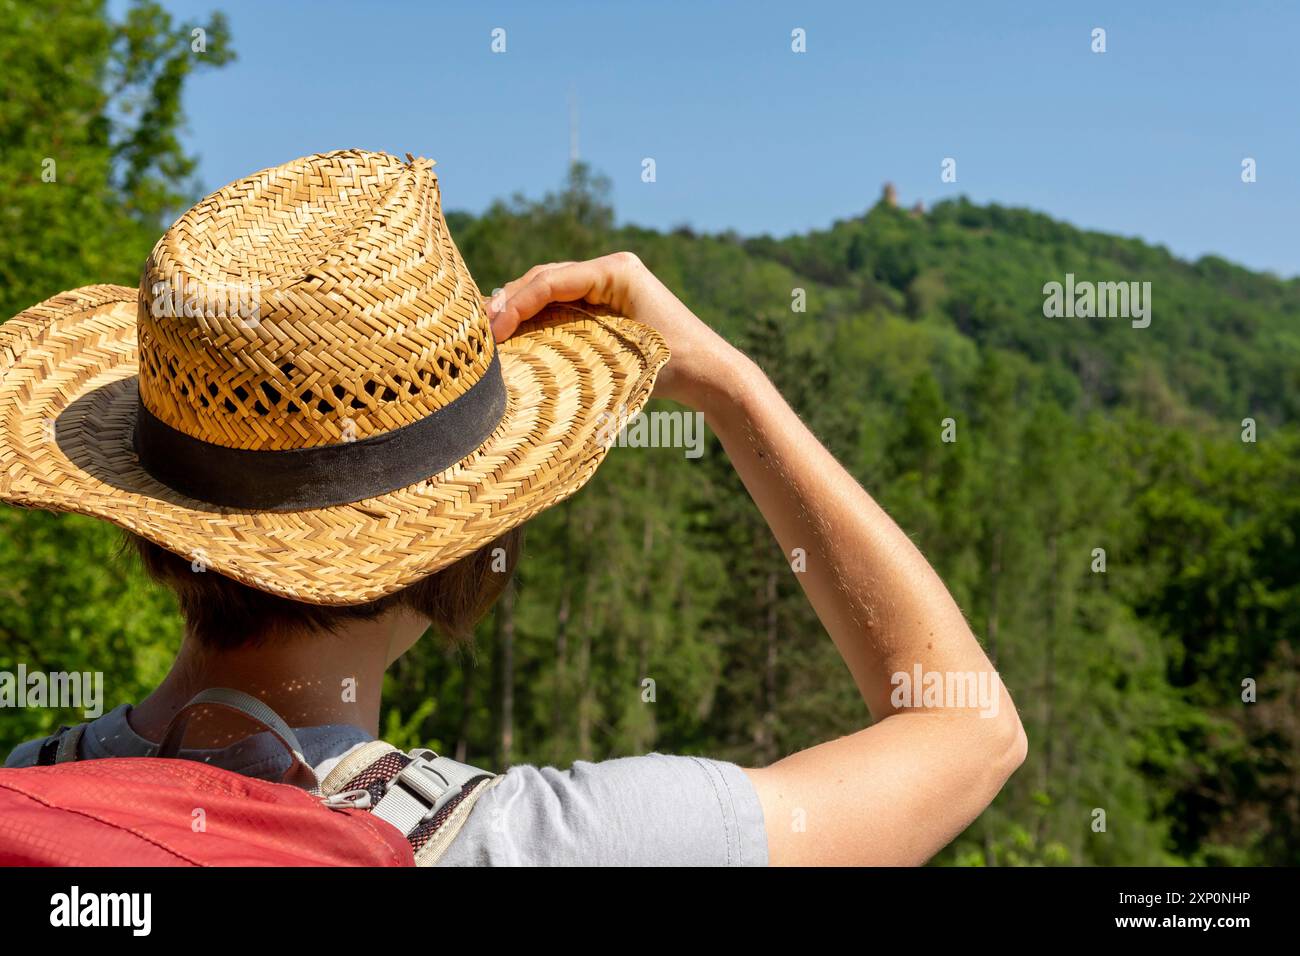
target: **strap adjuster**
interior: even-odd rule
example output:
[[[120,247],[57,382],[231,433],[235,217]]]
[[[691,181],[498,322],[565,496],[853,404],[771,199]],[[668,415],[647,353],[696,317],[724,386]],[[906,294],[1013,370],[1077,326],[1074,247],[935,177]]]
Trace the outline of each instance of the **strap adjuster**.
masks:
[[[462,792],[466,784],[486,775],[478,769],[438,755],[433,750],[415,750],[410,753],[411,761],[385,784],[384,794],[373,809],[373,813],[393,825],[408,837],[415,828],[431,819],[445,806]]]

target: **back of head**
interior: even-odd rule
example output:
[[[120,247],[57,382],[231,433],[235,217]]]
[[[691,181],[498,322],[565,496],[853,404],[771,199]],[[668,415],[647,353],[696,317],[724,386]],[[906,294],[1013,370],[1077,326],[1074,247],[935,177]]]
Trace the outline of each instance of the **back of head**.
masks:
[[[314,632],[335,632],[350,622],[376,619],[393,609],[407,609],[427,619],[438,637],[456,644],[469,641],[476,623],[487,613],[506,588],[522,547],[522,525],[456,562],[394,593],[362,604],[325,606],[297,601],[240,583],[127,531],[123,551],[135,550],[149,578],[176,593],[188,633],[208,650],[227,650],[259,644],[287,635]]]

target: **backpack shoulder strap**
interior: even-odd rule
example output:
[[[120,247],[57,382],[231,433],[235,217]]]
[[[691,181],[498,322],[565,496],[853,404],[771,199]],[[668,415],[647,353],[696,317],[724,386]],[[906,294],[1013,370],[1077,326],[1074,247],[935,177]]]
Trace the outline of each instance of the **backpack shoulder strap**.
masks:
[[[461,830],[478,800],[489,790],[501,782],[502,777],[493,775],[470,785],[462,798],[448,808],[446,818],[440,823],[424,845],[415,850],[416,867],[431,867],[437,864]]]
[[[486,771],[439,755],[432,750],[420,749],[405,753],[382,741],[372,741],[345,757],[327,776],[320,786],[327,805],[336,809],[364,809],[400,830],[412,846],[418,866],[434,866],[463,826],[478,798],[501,779]]]
[[[80,759],[79,754],[80,742],[88,726],[85,722],[69,728],[66,732],[61,734],[55,758],[56,763],[72,762]]]
[[[153,755],[165,758],[178,758],[192,709],[204,706],[214,706],[234,711],[261,726],[283,745],[291,757],[290,766],[282,781],[316,793],[319,781],[304,756],[301,745],[291,728],[264,702],[243,692],[227,688],[209,688],[196,695],[174,715]],[[89,723],[83,723],[70,727],[65,725],[45,739],[38,751],[35,763],[42,767],[80,760],[80,743]]]
[[[196,695],[173,716],[153,756],[164,758],[178,758],[192,710],[204,706],[214,706],[234,711],[262,727],[284,746],[291,756],[290,765],[280,782],[294,785],[313,793],[319,793],[317,776],[303,754],[302,747],[293,731],[279,715],[261,700],[243,692],[227,688],[213,688],[202,691]]]
[[[421,748],[407,753],[382,741],[369,741],[342,759],[319,785],[293,730],[262,701],[232,689],[214,688],[201,692],[175,715],[154,755],[161,757],[178,757],[191,709],[206,705],[231,709],[258,723],[280,741],[291,754],[291,765],[282,782],[295,784],[321,797],[328,808],[365,810],[399,830],[411,845],[417,866],[435,866],[462,828],[479,798],[502,780],[492,773]],[[88,724],[62,728],[43,742],[36,763],[46,765],[79,760],[79,744]]]
[[[71,762],[80,759],[79,750],[80,742],[88,725],[83,723],[70,727],[65,725],[45,739],[38,751],[35,764],[39,766],[48,766],[60,763]]]

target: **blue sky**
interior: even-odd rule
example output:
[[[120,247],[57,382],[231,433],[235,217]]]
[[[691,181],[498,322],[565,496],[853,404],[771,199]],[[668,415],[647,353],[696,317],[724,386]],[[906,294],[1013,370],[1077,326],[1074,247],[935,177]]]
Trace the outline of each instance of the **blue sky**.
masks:
[[[474,211],[517,191],[535,197],[560,183],[569,157],[569,96],[577,98],[580,157],[611,178],[620,222],[780,235],[821,227],[869,208],[890,179],[906,204],[964,193],[977,201],[1031,207],[1085,227],[1141,237],[1191,259],[1207,252],[1286,276],[1300,274],[1300,50],[1300,3],[1109,3],[567,2],[269,2],[163,0],[176,15],[199,20],[218,8],[230,16],[237,62],[193,78],[187,96],[188,144],[200,157],[200,174],[207,188],[307,153],[356,146],[435,158],[447,207]],[[807,31],[807,53],[792,53],[790,34],[796,26]],[[1242,184],[1241,161],[1254,157],[1259,181]],[[1093,28],[1106,29],[1107,53],[1090,51]],[[945,157],[957,160],[957,183],[940,182]],[[657,182],[641,182],[644,157],[656,159]],[[506,53],[491,52],[491,31],[506,30]]]

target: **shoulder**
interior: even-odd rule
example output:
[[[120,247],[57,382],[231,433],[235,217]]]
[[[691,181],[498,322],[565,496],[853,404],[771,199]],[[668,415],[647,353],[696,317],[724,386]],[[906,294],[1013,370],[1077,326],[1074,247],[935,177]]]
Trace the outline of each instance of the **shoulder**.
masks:
[[[20,768],[34,766],[41,746],[48,738],[42,737],[19,744],[10,752],[4,763],[4,768]]]
[[[126,715],[130,710],[130,704],[123,704],[83,724],[84,730],[78,750],[81,758],[109,756],[131,756],[145,754],[152,745],[135,736],[126,721]],[[47,735],[20,744],[13,749],[3,763],[5,768],[21,768],[35,765],[42,747],[51,736]],[[136,743],[136,748],[119,753],[126,745],[129,737]]]
[[[512,768],[482,796],[440,865],[766,865],[767,844],[761,807],[748,777],[734,764],[697,757],[651,754],[592,763],[580,761],[567,769],[526,765]]]

